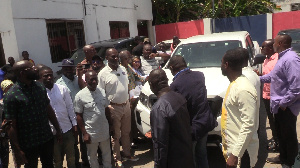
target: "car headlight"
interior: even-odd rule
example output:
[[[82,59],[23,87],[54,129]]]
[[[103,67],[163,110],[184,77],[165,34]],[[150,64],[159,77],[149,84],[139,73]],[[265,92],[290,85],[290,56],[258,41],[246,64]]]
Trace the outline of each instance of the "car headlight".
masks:
[[[154,104],[157,100],[157,99],[156,95],[153,94],[148,97],[148,96],[143,93],[141,93],[139,97],[140,102],[145,106],[150,109],[151,109]]]
[[[219,96],[216,96],[216,97],[209,99],[208,100],[211,110],[215,118],[216,118],[221,115],[222,110],[221,107],[222,109],[223,98]]]

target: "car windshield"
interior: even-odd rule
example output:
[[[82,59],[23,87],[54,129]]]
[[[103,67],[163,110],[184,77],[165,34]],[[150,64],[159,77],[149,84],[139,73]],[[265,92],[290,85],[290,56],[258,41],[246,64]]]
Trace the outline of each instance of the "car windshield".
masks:
[[[284,34],[286,34],[290,35],[292,39],[292,43],[300,43],[300,35],[299,31],[293,31],[289,32],[284,32]]]
[[[239,47],[243,47],[240,41],[236,40],[231,40],[233,41],[216,41],[204,42],[185,44],[178,46],[174,54],[172,55],[181,55],[185,60],[188,66],[188,67],[193,68],[214,67],[220,67],[221,63],[221,60],[227,50],[232,49]]]

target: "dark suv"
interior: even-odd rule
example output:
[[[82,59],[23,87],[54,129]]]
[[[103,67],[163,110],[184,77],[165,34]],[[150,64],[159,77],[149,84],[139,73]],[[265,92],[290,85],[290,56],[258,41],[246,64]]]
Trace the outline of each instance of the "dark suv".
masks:
[[[277,34],[279,35],[283,34],[287,34],[291,36],[292,40],[292,48],[300,57],[300,29],[288,29],[286,30],[282,30]]]
[[[123,50],[127,50],[131,52],[131,51],[136,44],[135,45],[134,37],[128,37],[126,38],[112,39],[91,43],[90,45],[94,46],[96,50],[98,55],[103,58],[105,58],[105,53],[108,48],[114,48],[118,50],[118,52],[122,51]],[[79,49],[72,55],[71,59],[73,59],[75,64],[77,64],[81,62],[85,57],[85,55],[83,51],[83,48],[80,49]],[[146,36],[141,36],[139,37],[143,40],[145,37]]]

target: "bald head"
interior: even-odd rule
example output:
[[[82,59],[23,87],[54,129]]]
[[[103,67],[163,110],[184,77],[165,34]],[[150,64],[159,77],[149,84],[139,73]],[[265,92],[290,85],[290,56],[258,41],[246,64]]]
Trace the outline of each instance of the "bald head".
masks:
[[[92,91],[95,91],[98,84],[98,81],[97,74],[94,70],[90,70],[86,72],[85,75],[85,79],[87,84],[87,88]]]
[[[291,47],[292,38],[289,35],[285,34],[281,34],[283,35],[278,35],[275,37],[275,41],[273,47],[275,52],[279,53]]]
[[[176,56],[173,56],[170,60],[168,65],[173,75],[177,74],[180,70],[187,68],[187,65],[183,57],[179,55],[174,55]]]
[[[161,69],[154,69],[156,70],[152,70],[149,76],[149,79],[148,79],[150,86],[151,91],[156,95],[162,90],[162,89],[170,87],[168,85],[168,79],[166,75],[165,71],[164,71]]]
[[[125,50],[123,52],[122,50],[119,54],[120,59],[121,63],[121,65],[127,68],[128,66],[129,63],[130,65],[131,61],[130,62],[131,58],[131,53],[129,51]]]
[[[262,44],[261,49],[261,53],[265,55],[269,58],[275,53],[273,47],[274,43],[274,39],[269,39],[265,40]]]
[[[83,47],[83,50],[85,54],[86,60],[91,61],[92,57],[97,53],[95,49],[92,45],[87,45]]]
[[[32,67],[32,63],[28,62],[30,61],[24,60],[20,60],[22,61],[16,62],[13,66],[13,70],[18,78],[19,76],[20,78],[20,72],[26,69],[27,68],[28,68]]]

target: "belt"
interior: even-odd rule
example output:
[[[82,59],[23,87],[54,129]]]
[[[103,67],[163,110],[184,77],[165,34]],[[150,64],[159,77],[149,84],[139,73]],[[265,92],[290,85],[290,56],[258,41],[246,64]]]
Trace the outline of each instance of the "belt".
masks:
[[[125,103],[121,103],[121,104],[110,102],[111,106],[112,105],[125,106],[127,104],[127,100]]]

